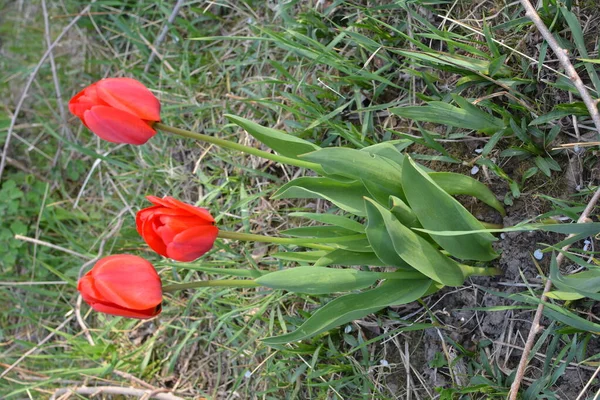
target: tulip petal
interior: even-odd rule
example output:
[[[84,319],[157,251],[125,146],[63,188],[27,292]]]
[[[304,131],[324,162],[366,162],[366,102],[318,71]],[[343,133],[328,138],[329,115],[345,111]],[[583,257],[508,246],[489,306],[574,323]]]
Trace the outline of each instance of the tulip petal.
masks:
[[[160,278],[151,263],[139,257],[131,255],[116,255],[106,257],[96,264],[92,270],[93,284],[103,303],[111,303],[124,308],[135,310],[144,310],[153,308],[162,302],[162,286]]]
[[[133,114],[144,120],[153,121],[160,121],[160,103],[153,93],[141,83],[131,78],[108,78],[100,81],[96,84],[98,95],[101,99],[111,106],[120,110]]]
[[[161,255],[167,257],[167,248],[160,235],[156,232],[154,220],[150,218],[149,220],[143,221],[141,234],[140,234],[152,250]]]
[[[89,129],[101,138],[110,142],[117,143],[126,143],[136,145],[140,145],[145,143],[156,134],[156,131],[141,119],[130,113],[106,106],[95,106],[83,113],[83,121]]]
[[[172,242],[167,244],[167,256],[175,260],[185,262],[195,260],[210,250],[213,245],[218,233],[218,227],[211,225],[207,225],[205,226],[197,226],[180,233],[174,237]]]
[[[146,198],[155,205],[159,205],[171,209],[175,209],[184,210],[190,213],[202,218],[211,223],[215,221],[209,211],[203,208],[195,206],[188,204],[169,196],[166,196],[162,199],[155,196],[147,196]]]
[[[203,208],[194,206],[191,205],[178,200],[172,197],[167,196],[162,200],[169,206],[167,207],[184,209],[192,214],[196,215],[211,223],[215,221],[209,211]]]
[[[89,304],[99,301],[101,299],[101,295],[97,291],[93,284],[94,280],[92,276],[90,271],[79,280],[77,289],[80,293],[84,301]]]
[[[136,228],[141,237],[143,232],[142,226],[143,228],[143,223],[152,217],[156,211],[157,211],[162,207],[158,206],[153,206],[138,211],[136,214]]]
[[[83,120],[83,116],[84,112],[90,109],[94,106],[103,105],[108,105],[100,99],[97,95],[96,84],[92,84],[81,91],[77,94],[70,100],[68,105],[70,112],[78,117]]]
[[[95,303],[87,303],[95,310],[107,314],[126,317],[132,318],[145,319],[151,318],[159,314],[162,308],[160,304],[151,308],[143,310],[134,310],[120,307],[116,305],[97,302]]]

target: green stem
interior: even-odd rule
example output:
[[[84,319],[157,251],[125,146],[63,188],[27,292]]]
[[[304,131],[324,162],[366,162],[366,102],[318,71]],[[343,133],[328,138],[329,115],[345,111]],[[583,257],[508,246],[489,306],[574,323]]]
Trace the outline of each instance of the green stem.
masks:
[[[184,283],[167,285],[162,288],[163,293],[172,292],[180,290],[197,288],[206,287],[219,287],[242,288],[248,288],[257,287],[261,286],[253,280],[244,280],[235,279],[231,280],[217,280],[199,281]]]
[[[219,231],[218,237],[228,239],[246,241],[251,241],[280,244],[296,245],[326,250],[334,250],[332,246],[321,245],[316,243],[338,243],[354,241],[364,239],[365,235],[361,234],[348,236],[325,238],[289,238],[275,237],[227,231]]]
[[[320,174],[325,174],[322,168],[319,164],[279,155],[254,148],[230,141],[203,134],[169,126],[159,122],[153,125],[154,128],[176,134],[181,136],[206,142],[222,147],[246,153],[277,162],[282,164],[286,164],[313,170]]]

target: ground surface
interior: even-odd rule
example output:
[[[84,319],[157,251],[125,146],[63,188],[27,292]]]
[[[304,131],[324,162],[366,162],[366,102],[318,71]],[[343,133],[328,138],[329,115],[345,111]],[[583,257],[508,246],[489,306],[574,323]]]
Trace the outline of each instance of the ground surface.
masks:
[[[314,398],[318,399],[505,398],[533,317],[532,305],[499,296],[525,292],[538,297],[549,267],[550,252],[537,262],[533,252],[562,240],[563,235],[536,232],[504,233],[495,246],[502,256],[492,264],[503,270],[502,277],[470,279],[464,287],[448,289],[410,305],[393,307],[303,343],[271,348],[263,345],[259,339],[295,329],[308,314],[332,299],[270,291],[204,289],[166,297],[162,317],[143,323],[98,315],[81,306],[84,322],[77,322],[75,283],[82,266],[99,256],[128,251],[153,259],[164,278],[185,281],[208,277],[207,268],[275,269],[283,263],[271,256],[280,247],[222,241],[201,262],[175,266],[150,252],[136,234],[133,213],[148,204],[143,195],[170,195],[210,208],[220,225],[228,229],[269,234],[304,223],[285,214],[291,210],[327,212],[331,206],[323,200],[271,200],[268,195],[303,171],[160,133],[144,147],[116,145],[99,141],[67,112],[67,99],[90,83],[105,76],[131,76],[152,88],[161,101],[163,122],[259,147],[258,143],[239,128],[228,126],[223,113],[233,113],[321,144],[360,147],[392,139],[404,139],[413,144],[405,150],[435,170],[471,174],[488,185],[507,206],[506,218],[469,198],[460,199],[478,219],[507,226],[540,217],[574,221],[600,178],[595,147],[554,151],[557,145],[595,140],[590,122],[582,115],[551,120],[561,131],[549,144],[534,135],[527,142],[514,135],[494,138],[466,128],[445,126],[445,121],[416,121],[390,114],[389,109],[435,100],[451,102],[450,94],[460,94],[499,118],[511,116],[527,121],[578,99],[555,71],[559,66],[517,4],[497,1],[415,2],[360,1],[268,2],[186,2],[172,23],[167,23],[176,1],[96,1],[80,16],[88,1],[4,1],[0,18],[1,93],[0,136],[4,145],[11,129],[0,191],[0,241],[7,244],[0,252],[0,367],[0,398],[50,398],[58,389],[100,386],[170,389],[183,398],[250,399]],[[545,316],[521,398],[592,399],[600,387],[597,380],[590,380],[598,365],[599,342],[595,334]],[[580,35],[561,15],[554,1],[544,1],[542,16],[576,57],[598,60],[600,14],[594,2],[573,2],[572,12],[581,29]],[[586,299],[559,305],[586,320],[597,323],[597,302]],[[497,64],[482,72],[438,60],[448,53]],[[438,52],[427,62],[398,52],[417,50],[418,43]],[[421,126],[442,146],[442,150],[423,139]],[[60,36],[49,58],[40,61],[49,44]],[[530,150],[509,156],[502,152],[513,148]],[[577,43],[584,43],[589,54],[584,58]],[[590,237],[589,250],[598,248],[597,240]],[[576,270],[576,265],[564,265],[563,272]],[[553,125],[541,124],[545,136]],[[585,83],[593,89],[592,79],[585,74]],[[553,162],[558,170],[544,171]]]

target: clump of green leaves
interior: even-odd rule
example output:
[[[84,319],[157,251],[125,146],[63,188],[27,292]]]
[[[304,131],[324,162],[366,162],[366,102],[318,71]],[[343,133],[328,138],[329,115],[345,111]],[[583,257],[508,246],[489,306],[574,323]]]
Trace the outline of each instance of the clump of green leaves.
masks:
[[[269,287],[302,293],[325,294],[363,289],[367,290],[338,297],[317,311],[294,332],[264,340],[273,345],[304,339],[390,306],[412,302],[445,286],[461,286],[467,277],[473,275],[493,275],[496,271],[484,267],[467,265],[461,260],[483,263],[498,257],[491,244],[495,239],[476,218],[465,209],[452,195],[472,195],[504,214],[504,208],[487,187],[472,178],[458,174],[433,172],[404,155],[390,142],[357,149],[339,147],[319,148],[308,142],[284,132],[264,127],[239,117],[228,115],[229,119],[275,151],[288,157],[309,162],[307,166],[322,176],[302,177],[288,182],[275,193],[274,198],[324,198],[339,208],[340,214],[320,214],[310,213],[294,214],[323,224],[289,230],[282,233],[302,238],[310,238],[320,244],[321,251],[295,253],[295,258],[310,262],[314,265],[269,273],[257,279],[256,283]],[[344,266],[364,265],[396,268],[397,272],[380,274],[376,272],[326,268],[333,265]],[[379,279],[386,279],[382,285],[367,289]],[[286,253],[285,259],[295,259]]]

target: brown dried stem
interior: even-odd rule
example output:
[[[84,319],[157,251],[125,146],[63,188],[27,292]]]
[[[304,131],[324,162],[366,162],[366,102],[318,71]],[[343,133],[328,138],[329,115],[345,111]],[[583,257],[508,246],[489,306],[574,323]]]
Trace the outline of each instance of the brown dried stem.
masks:
[[[600,136],[600,113],[598,109],[597,103],[590,95],[582,80],[567,55],[568,53],[566,49],[562,48],[541,19],[536,10],[528,0],[520,0],[526,12],[526,16],[533,22],[542,36],[556,55],[561,65],[565,70],[566,74],[575,86],[588,110],[598,133]]]
[[[526,16],[531,20],[556,55],[560,63],[578,91],[589,112],[599,135],[600,133],[600,115],[596,103],[591,97],[579,75],[570,61],[567,55],[567,51],[561,47],[541,19],[536,10],[528,0],[520,0],[526,12]],[[516,400],[521,383],[523,379],[529,356],[534,343],[535,338],[540,329],[540,322],[544,307],[544,303],[547,299],[546,295],[553,283],[548,279],[545,285],[541,298],[541,302],[538,306],[522,354],[514,381],[511,387],[509,399]],[[593,209],[600,196],[600,187],[599,187],[578,220],[578,223],[585,222]],[[561,253],[557,257],[557,265],[560,266],[564,259],[564,253]],[[565,252],[570,248],[570,244],[561,249]]]
[[[546,282],[541,298],[541,302],[538,306],[525,344],[514,381],[511,387],[509,399],[516,400],[520,384],[524,377],[525,369],[527,367],[529,355],[533,346],[537,333],[541,330],[540,321],[543,313],[544,303],[547,299],[546,295],[551,288],[552,283],[549,278]],[[600,186],[596,191],[580,216],[577,223],[585,223],[600,198]],[[559,268],[565,257],[564,253],[572,246],[570,244],[563,247],[561,252],[556,259]],[[573,233],[568,238],[575,236]]]

